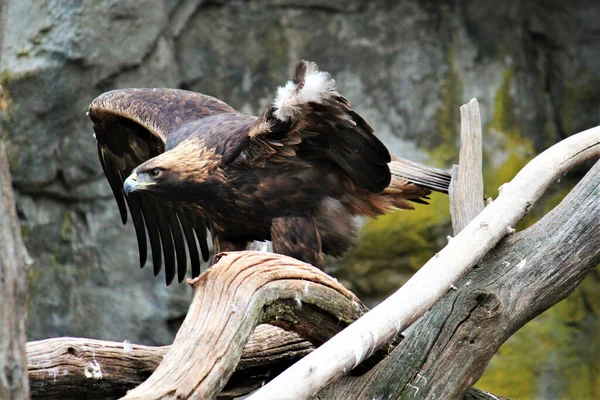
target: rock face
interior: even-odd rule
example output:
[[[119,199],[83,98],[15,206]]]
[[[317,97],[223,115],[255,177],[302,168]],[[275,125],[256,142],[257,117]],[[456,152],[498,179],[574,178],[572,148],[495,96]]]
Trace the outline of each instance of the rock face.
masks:
[[[179,87],[217,96],[243,112],[259,113],[274,97],[276,87],[284,83],[297,59],[311,59],[336,78],[340,90],[395,154],[448,167],[455,161],[459,120],[458,107],[475,96],[480,100],[484,123],[487,194],[494,196],[496,188],[511,177],[531,156],[566,136],[597,124],[600,113],[600,63],[599,2],[581,0],[567,4],[554,0],[533,2],[507,1],[429,1],[253,0],[249,1],[155,0],[106,0],[60,1],[4,0],[0,63],[0,110],[9,145],[9,155],[24,238],[34,262],[28,271],[30,289],[28,323],[30,339],[69,335],[157,344],[171,343],[178,319],[185,313],[190,295],[184,284],[165,288],[163,278],[153,279],[151,269],[137,269],[137,248],[132,226],[120,225],[117,209],[97,159],[91,125],[84,113],[92,99],[106,90],[125,87]],[[366,227],[364,243],[380,243],[381,247],[361,247],[337,266],[349,285],[363,295],[377,297],[403,279],[402,264],[414,267],[447,233],[447,216],[433,213],[430,219],[416,211],[412,217],[394,215]],[[406,239],[404,223],[431,224]],[[377,228],[390,229],[389,250],[376,236]],[[395,283],[379,290],[377,280]],[[392,268],[382,268],[393,254]],[[367,258],[373,267],[359,268]],[[410,244],[398,250],[397,241]]]

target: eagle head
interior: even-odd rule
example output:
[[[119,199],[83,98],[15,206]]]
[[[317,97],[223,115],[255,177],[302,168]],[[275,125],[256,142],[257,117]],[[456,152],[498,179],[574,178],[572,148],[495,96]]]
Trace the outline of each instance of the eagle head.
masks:
[[[175,202],[198,201],[199,197],[206,197],[214,186],[223,180],[222,173],[220,166],[221,157],[213,151],[205,147],[201,141],[195,140],[188,140],[169,150],[141,164],[133,170],[131,174],[124,182],[123,189],[126,194],[137,192],[162,197]]]

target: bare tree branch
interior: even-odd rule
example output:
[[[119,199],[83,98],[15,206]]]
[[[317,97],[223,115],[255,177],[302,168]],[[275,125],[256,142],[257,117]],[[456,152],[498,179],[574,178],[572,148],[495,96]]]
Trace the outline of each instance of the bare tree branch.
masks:
[[[429,261],[398,291],[338,335],[285,371],[253,395],[251,399],[268,399],[284,393],[293,398],[302,399],[311,398],[328,385],[341,377],[350,369],[357,365],[379,347],[388,342],[399,332],[405,329],[421,316],[496,245],[528,211],[551,184],[579,163],[600,155],[600,126],[572,136],[553,146],[538,156],[523,168],[511,182],[505,185],[497,200],[490,204],[445,247]]]
[[[88,400],[112,399],[124,396],[126,392],[142,383],[152,374],[169,350],[170,346],[154,347],[122,342],[115,342],[81,338],[62,337],[42,340],[27,343],[28,372],[30,381],[32,397],[36,399],[52,399],[75,400],[84,398]],[[296,334],[270,325],[259,325],[246,345],[236,369],[219,397],[233,397],[246,394],[261,386],[263,382],[287,367],[314,349],[313,345],[306,341]]]
[[[600,261],[600,178],[600,161],[594,167],[561,204],[530,228],[506,238],[473,270],[456,285],[459,290],[452,290],[410,329],[406,337],[394,350],[390,356],[362,377],[344,377],[323,391],[321,398],[331,400],[352,398],[420,398],[457,398],[479,379],[489,361],[503,342],[527,322],[570,294]],[[474,392],[470,390],[463,398],[473,398]]]
[[[29,399],[29,389],[26,370],[25,343],[25,326],[24,322],[26,291],[25,265],[27,257],[20,233],[8,163],[6,155],[4,141],[0,135],[0,399]]]

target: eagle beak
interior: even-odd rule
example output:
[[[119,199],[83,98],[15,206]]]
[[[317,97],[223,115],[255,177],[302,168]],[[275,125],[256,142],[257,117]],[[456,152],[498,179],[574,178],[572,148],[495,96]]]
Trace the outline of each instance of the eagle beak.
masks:
[[[137,180],[137,174],[133,172],[124,182],[123,189],[126,195],[137,190],[139,184]]]

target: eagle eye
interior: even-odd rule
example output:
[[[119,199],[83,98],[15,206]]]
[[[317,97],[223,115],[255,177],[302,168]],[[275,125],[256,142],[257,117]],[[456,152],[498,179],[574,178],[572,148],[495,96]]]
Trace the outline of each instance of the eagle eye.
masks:
[[[154,168],[149,171],[149,175],[153,178],[157,178],[162,174],[162,170],[158,168]]]

